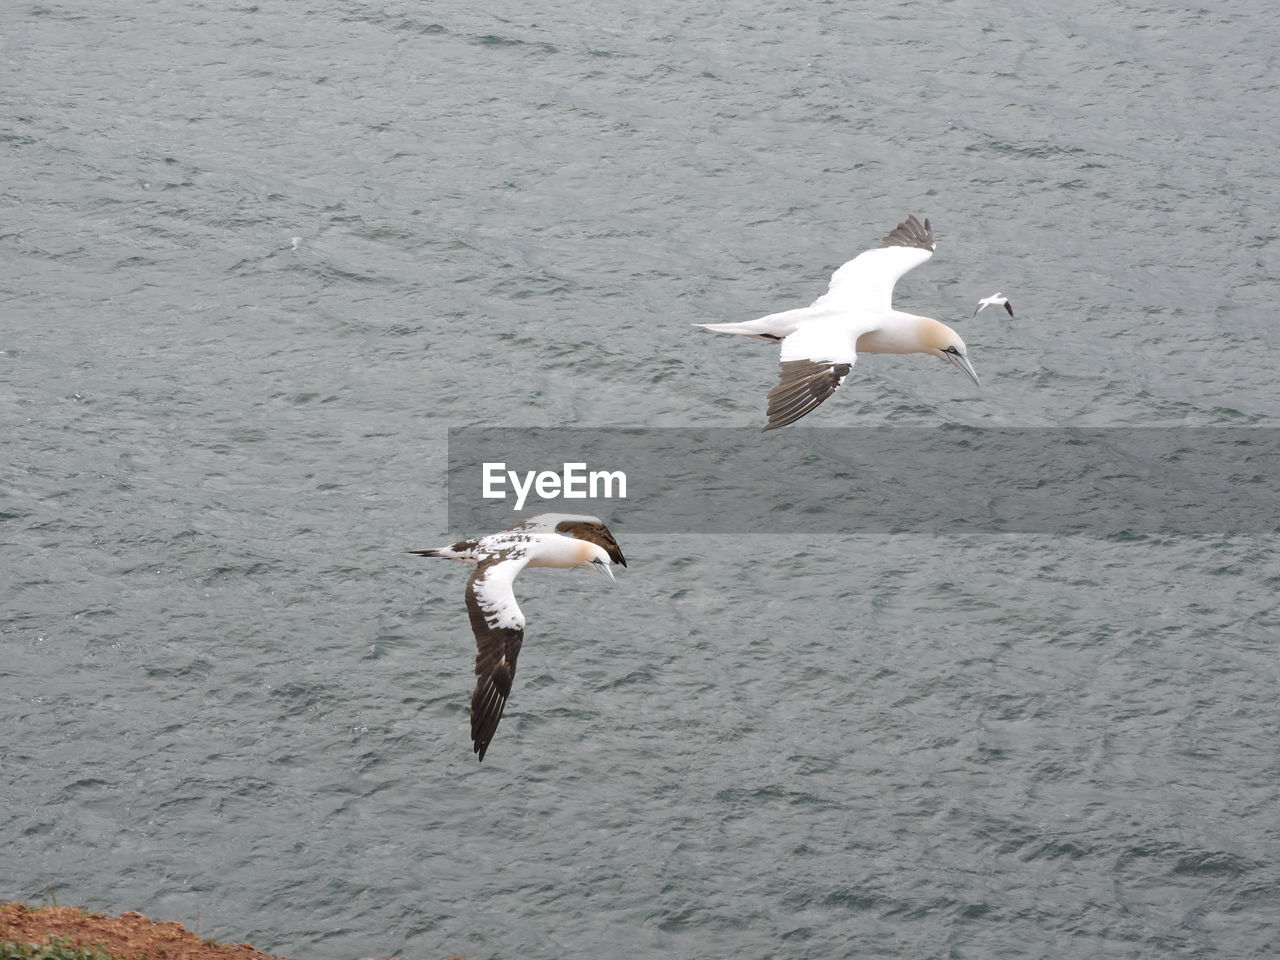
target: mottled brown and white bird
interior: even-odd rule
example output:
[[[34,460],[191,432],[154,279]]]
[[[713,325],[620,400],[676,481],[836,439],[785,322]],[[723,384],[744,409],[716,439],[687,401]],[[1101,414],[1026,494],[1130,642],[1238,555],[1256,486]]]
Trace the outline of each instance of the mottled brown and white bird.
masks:
[[[475,666],[477,681],[471,704],[472,747],[481,762],[494,735],[511,689],[526,622],[513,594],[513,580],[525,567],[592,568],[614,580],[610,563],[627,564],[622,552],[611,532],[597,517],[542,513],[505,530],[445,547],[409,551],[415,555],[446,558],[467,563],[475,568],[466,585],[465,600],[477,646]]]
[[[695,324],[713,331],[781,343],[779,383],[768,393],[767,431],[797,421],[827,399],[844,381],[855,362],[857,353],[925,353],[955,364],[979,386],[978,377],[968,358],[964,342],[954,330],[937,320],[892,309],[893,288],[901,276],[931,258],[936,245],[928,218],[922,224],[913,214],[883,238],[879,246],[865,251],[833,272],[827,292],[809,306],[738,323]]]

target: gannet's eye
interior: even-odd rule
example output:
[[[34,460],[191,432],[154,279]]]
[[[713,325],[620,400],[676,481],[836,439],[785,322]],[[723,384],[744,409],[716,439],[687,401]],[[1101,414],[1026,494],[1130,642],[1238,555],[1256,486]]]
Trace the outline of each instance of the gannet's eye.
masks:
[[[948,346],[950,347],[945,348],[943,352],[953,354],[959,356],[961,356],[957,348],[953,346]]]

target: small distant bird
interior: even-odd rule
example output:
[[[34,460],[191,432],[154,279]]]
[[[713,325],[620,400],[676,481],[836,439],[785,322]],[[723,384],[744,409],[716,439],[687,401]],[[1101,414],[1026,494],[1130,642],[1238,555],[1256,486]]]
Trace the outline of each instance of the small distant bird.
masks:
[[[779,383],[769,392],[766,431],[789,424],[808,414],[829,397],[844,381],[855,362],[857,353],[926,353],[948,361],[963,370],[976,385],[980,385],[962,339],[950,327],[934,319],[893,310],[891,297],[898,278],[930,258],[936,246],[928,218],[922,224],[913,214],[882,239],[879,247],[865,251],[833,272],[827,292],[809,306],[739,323],[695,324],[714,331],[781,343]]]
[[[526,623],[513,592],[513,581],[524,567],[590,567],[614,580],[610,562],[626,566],[626,561],[613,535],[597,517],[542,513],[497,533],[455,543],[447,547],[409,551],[419,556],[451,558],[476,567],[466,585],[465,600],[477,646],[475,669],[477,680],[471,704],[472,747],[481,762],[497,727],[510,692]]]
[[[1008,299],[1001,293],[996,293],[991,296],[980,300],[978,305],[973,314],[974,317],[988,306],[1003,306],[1008,313],[1010,317],[1014,316],[1013,309]]]

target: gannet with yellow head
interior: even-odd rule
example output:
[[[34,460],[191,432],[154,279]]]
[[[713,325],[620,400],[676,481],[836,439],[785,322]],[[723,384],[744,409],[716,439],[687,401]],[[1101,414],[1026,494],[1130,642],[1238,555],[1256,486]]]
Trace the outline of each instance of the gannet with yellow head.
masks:
[[[542,513],[497,533],[455,543],[447,547],[409,551],[416,555],[457,560],[475,567],[465,589],[465,600],[477,647],[475,666],[477,681],[471,704],[473,750],[482,761],[501,718],[511,688],[526,621],[513,593],[514,579],[524,567],[592,568],[614,581],[610,563],[627,564],[615,537],[597,517]]]
[[[779,383],[769,392],[766,431],[794,422],[816,408],[844,382],[859,353],[927,353],[959,367],[979,386],[978,376],[968,358],[964,342],[949,326],[931,318],[909,314],[892,309],[893,288],[902,275],[931,258],[936,245],[928,218],[922,223],[912,214],[872,248],[835,270],[826,293],[807,307],[774,314],[741,323],[695,324],[710,330],[781,343]]]

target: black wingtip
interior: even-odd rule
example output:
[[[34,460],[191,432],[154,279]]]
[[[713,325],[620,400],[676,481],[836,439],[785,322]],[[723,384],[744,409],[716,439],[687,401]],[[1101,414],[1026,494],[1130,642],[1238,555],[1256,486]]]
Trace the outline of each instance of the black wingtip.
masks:
[[[1011,318],[1015,315],[1012,307],[1010,303],[1006,300],[1004,304],[1004,307],[1008,313]]]
[[[905,220],[887,234],[881,241],[881,247],[896,246],[913,247],[933,251],[936,246],[929,218],[924,218],[923,225],[914,214],[910,214]]]
[[[768,424],[764,430],[777,428],[795,422],[814,410],[841,385],[853,364],[809,360],[781,361],[779,383],[769,392],[767,410]]]

